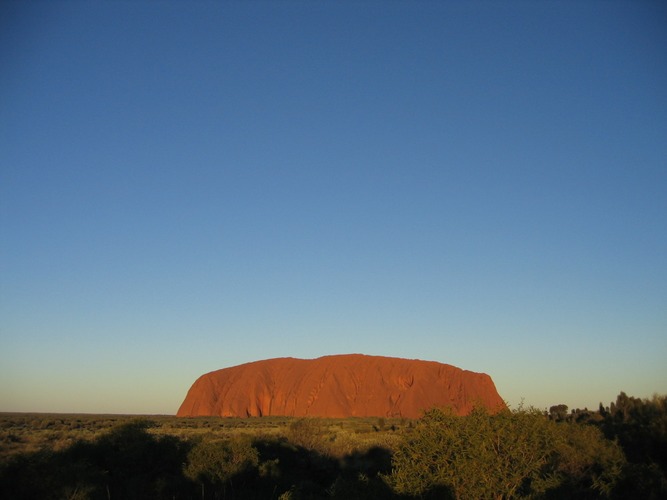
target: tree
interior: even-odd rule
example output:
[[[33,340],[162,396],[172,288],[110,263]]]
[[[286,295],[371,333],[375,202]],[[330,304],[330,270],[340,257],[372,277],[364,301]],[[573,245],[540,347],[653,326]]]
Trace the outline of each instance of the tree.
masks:
[[[552,420],[559,421],[565,420],[567,418],[568,406],[564,404],[555,405],[550,407],[549,411],[549,415]]]
[[[610,403],[610,411],[599,425],[607,438],[619,443],[627,458],[628,463],[623,473],[623,480],[620,488],[622,496],[638,498],[667,498],[667,396],[654,395],[652,399],[643,399],[630,397],[622,391],[614,402]]]

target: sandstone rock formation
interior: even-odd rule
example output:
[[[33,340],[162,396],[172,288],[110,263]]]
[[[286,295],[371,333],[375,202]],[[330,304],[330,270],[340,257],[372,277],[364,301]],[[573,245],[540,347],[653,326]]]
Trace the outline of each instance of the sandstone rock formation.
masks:
[[[459,415],[468,414],[475,405],[481,405],[495,411],[505,407],[490,377],[485,374],[462,370],[453,366],[436,362],[355,354],[327,356],[311,360],[290,358],[280,358],[254,362],[210,372],[198,378],[192,385],[176,416],[233,416],[238,417],[279,415],[284,416],[351,417],[419,417],[424,410],[434,407],[450,407]]]

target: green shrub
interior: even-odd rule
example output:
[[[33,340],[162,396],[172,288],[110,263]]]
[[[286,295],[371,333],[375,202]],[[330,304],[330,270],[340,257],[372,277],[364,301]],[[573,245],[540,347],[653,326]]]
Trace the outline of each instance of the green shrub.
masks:
[[[250,441],[244,438],[234,438],[234,439],[214,441],[202,441],[194,445],[188,454],[187,463],[184,469],[185,476],[201,485],[203,498],[206,485],[216,490],[225,491],[228,485],[233,490],[235,479],[242,484],[246,476],[255,471],[259,463],[259,455],[257,450],[251,445]]]
[[[482,409],[476,409],[468,417],[458,417],[445,411],[434,409],[426,412],[406,441],[394,452],[392,473],[387,479],[397,493],[418,497],[495,499],[544,496],[553,493],[560,497],[574,497],[578,494],[605,496],[611,492],[622,468],[623,455],[615,444],[604,440],[596,429],[567,424],[559,425],[547,419],[540,412],[520,410],[514,412],[506,411],[492,416]]]
[[[552,488],[552,492],[558,496],[583,497],[594,495],[605,498],[611,495],[619,480],[626,462],[623,452],[616,442],[606,440],[600,430],[595,427],[573,423],[562,423],[554,427],[557,437],[550,465],[550,472],[558,484]]]
[[[287,434],[288,440],[294,445],[302,447],[311,450],[321,452],[327,452],[327,447],[325,434],[327,430],[322,420],[317,418],[303,418],[294,421],[290,425]]]

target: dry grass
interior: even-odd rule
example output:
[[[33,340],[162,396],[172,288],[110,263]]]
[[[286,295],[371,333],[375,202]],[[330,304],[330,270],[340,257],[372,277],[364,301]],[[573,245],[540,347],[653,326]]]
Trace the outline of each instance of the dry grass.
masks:
[[[180,418],[162,415],[153,416],[119,415],[61,414],[0,413],[0,463],[17,454],[48,450],[59,451],[80,440],[89,441],[117,426],[138,419],[149,420],[152,424],[149,432],[158,435],[169,435],[183,439],[214,439],[247,436],[253,439],[285,438],[296,445],[314,449],[325,455],[338,458],[356,452],[362,452],[377,446],[392,449],[398,443],[400,434],[411,424],[409,420],[389,418],[355,418],[339,419],[319,418],[301,419],[290,417],[223,418],[219,417]]]

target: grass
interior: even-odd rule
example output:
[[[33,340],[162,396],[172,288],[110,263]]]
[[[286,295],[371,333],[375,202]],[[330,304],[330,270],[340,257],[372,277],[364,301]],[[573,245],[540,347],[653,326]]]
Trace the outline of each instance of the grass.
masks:
[[[78,440],[91,441],[109,430],[125,423],[139,419],[151,421],[150,432],[157,435],[169,435],[182,439],[214,438],[219,439],[244,435],[254,438],[273,438],[288,437],[292,441],[301,441],[329,456],[340,457],[355,451],[363,451],[374,446],[381,446],[391,449],[398,441],[401,434],[412,427],[412,420],[397,418],[324,418],[302,419],[294,417],[255,417],[245,418],[223,417],[178,417],[166,415],[108,415],[86,414],[0,413],[0,463],[17,454],[46,450],[61,451]]]

